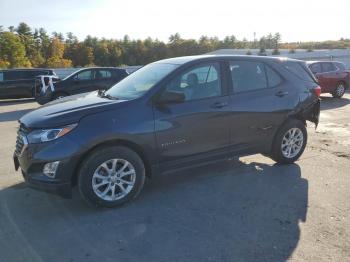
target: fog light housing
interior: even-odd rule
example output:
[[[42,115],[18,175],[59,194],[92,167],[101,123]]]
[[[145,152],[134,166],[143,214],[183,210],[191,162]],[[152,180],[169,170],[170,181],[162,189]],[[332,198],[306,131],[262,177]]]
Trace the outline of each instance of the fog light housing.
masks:
[[[54,178],[56,174],[56,171],[58,167],[59,163],[59,161],[55,161],[55,162],[46,163],[44,166],[43,171],[43,173],[47,176],[51,178]]]

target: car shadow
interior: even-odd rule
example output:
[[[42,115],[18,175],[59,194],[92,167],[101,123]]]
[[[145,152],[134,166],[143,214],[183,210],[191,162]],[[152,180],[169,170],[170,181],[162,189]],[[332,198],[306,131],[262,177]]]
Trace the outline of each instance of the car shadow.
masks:
[[[300,167],[296,164],[283,166],[258,163],[245,163],[238,161],[230,161],[154,178],[147,181],[144,190],[136,200],[120,208],[114,209],[99,209],[91,208],[84,204],[75,189],[72,200],[66,200],[59,197],[30,189],[22,183],[0,190],[0,253],[4,261],[19,261],[25,257],[27,261],[115,261],[115,259],[129,261],[285,261],[290,257],[297,245],[300,237],[299,222],[305,222],[308,202],[308,181],[301,177]]]
[[[350,104],[350,99],[345,97],[339,98],[335,98],[331,97],[321,96],[321,110],[328,110],[343,107],[349,104]]]
[[[5,112],[0,113],[0,122],[15,121],[19,119],[25,114],[33,110],[33,108],[31,109],[26,109],[13,111]]]

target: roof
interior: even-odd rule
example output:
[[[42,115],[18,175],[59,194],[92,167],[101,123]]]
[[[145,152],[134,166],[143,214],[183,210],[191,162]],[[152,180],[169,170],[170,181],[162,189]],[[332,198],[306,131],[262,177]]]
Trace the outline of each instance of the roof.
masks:
[[[213,54],[210,54],[206,55],[187,56],[165,59],[161,60],[154,63],[164,63],[180,65],[183,64],[193,61],[200,60],[204,60],[217,57],[224,58],[241,58],[259,60],[265,60],[263,61],[270,60],[278,61],[285,60],[295,60],[285,57],[279,57],[263,56],[243,55],[225,55],[217,54],[219,55]]]
[[[49,68],[17,68],[13,69],[0,69],[0,71],[38,71],[45,70],[43,71],[52,70],[53,72],[53,69]]]

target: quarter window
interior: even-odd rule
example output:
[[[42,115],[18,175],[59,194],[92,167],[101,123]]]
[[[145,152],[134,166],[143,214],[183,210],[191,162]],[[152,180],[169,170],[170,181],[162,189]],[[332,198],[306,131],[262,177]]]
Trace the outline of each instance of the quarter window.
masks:
[[[310,82],[314,82],[316,81],[314,77],[311,73],[309,69],[307,67],[305,62],[299,62],[287,60],[283,62],[284,67],[290,72],[294,74],[297,77],[302,80]]]
[[[167,86],[166,89],[170,91],[183,92],[185,96],[185,101],[197,100],[200,99],[219,96],[222,94],[221,90],[220,71],[220,67],[219,63],[212,63],[204,65],[195,67],[181,74],[170,82]]]
[[[267,82],[264,64],[259,62],[251,61],[230,61],[230,67],[231,75],[233,86],[235,92],[244,92],[252,90],[257,90],[267,88]]]

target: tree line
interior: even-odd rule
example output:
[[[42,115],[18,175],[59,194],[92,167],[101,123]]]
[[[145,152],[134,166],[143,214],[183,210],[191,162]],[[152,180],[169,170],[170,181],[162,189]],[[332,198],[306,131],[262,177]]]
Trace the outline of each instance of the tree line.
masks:
[[[247,54],[251,54],[250,49],[258,48],[263,56],[266,49],[273,49],[273,54],[279,54],[279,48],[289,48],[291,53],[300,48],[310,50],[327,48],[331,49],[336,48],[350,48],[350,39],[341,39],[337,41],[309,42],[281,43],[281,37],[280,33],[270,34],[263,36],[258,40],[250,41],[246,39],[239,40],[233,35],[220,39],[216,37],[201,36],[198,40],[192,39],[184,39],[177,33],[170,36],[168,42],[164,42],[157,39],[148,38],[143,40],[130,39],[127,35],[122,39],[111,39],[99,38],[88,36],[81,42],[72,32],[67,33],[65,37],[62,33],[55,32],[48,34],[45,28],[33,29],[25,23],[20,23],[17,27],[11,26],[7,29],[0,25],[0,68],[39,67],[57,68],[62,67],[109,66],[132,65],[143,65],[158,60],[171,57],[202,54],[219,49],[248,49]]]

